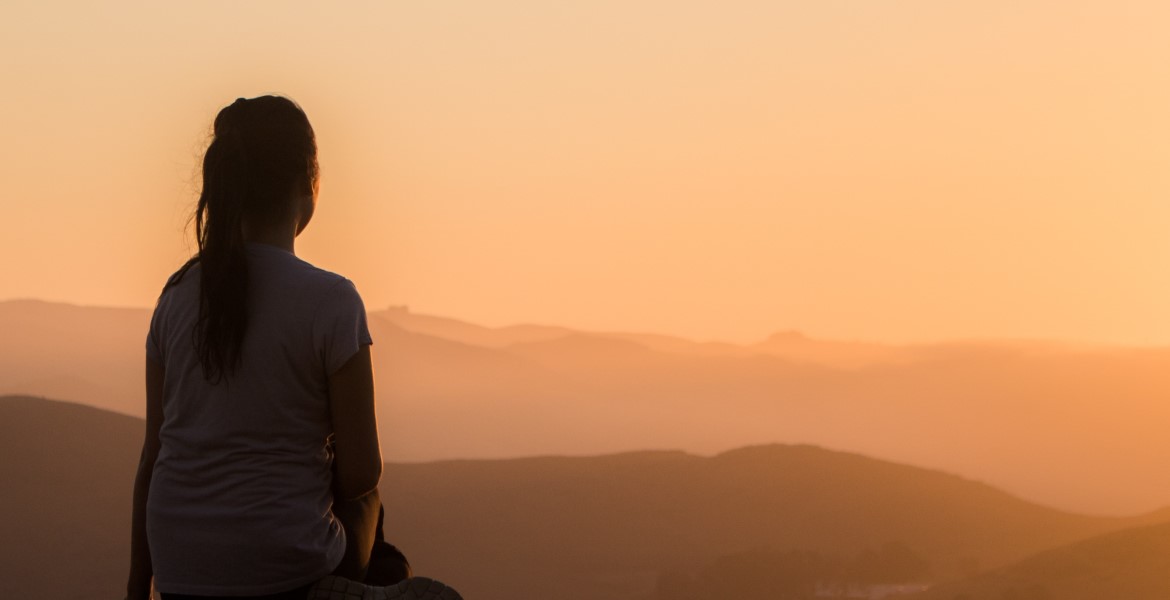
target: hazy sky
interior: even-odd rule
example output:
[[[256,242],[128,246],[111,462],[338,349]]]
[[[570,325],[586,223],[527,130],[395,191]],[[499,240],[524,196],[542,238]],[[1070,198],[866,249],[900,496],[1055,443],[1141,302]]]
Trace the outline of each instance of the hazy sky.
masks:
[[[281,92],[302,104],[317,130],[323,174],[319,212],[296,246],[300,257],[353,278],[371,310],[394,305],[494,326],[524,322],[679,334],[704,340],[753,341],[791,327],[817,336],[902,341],[1011,336],[1170,344],[1170,4],[1162,1],[716,1],[270,2],[5,2],[0,8],[0,171],[5,203],[0,225],[0,299],[31,297],[99,305],[151,306],[163,283],[194,247],[185,225],[197,193],[197,163],[215,112],[238,97]]]

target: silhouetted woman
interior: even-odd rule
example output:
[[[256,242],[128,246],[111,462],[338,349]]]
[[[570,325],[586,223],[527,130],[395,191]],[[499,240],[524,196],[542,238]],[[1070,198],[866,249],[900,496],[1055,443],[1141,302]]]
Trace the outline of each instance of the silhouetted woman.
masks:
[[[409,576],[409,567],[393,547],[381,542],[380,503],[377,489],[382,467],[375,416],[369,332],[362,298],[349,278],[310,265],[294,254],[294,239],[311,221],[318,197],[318,164],[314,133],[304,112],[289,98],[266,96],[236,101],[219,112],[203,161],[202,188],[194,216],[198,252],[167,280],[155,307],[146,341],[146,434],[134,489],[131,565],[128,587],[129,600],[148,599],[152,581],[164,600],[221,597],[278,599],[333,598],[364,589],[352,580],[384,584]],[[457,597],[452,590],[428,579],[416,578],[377,592],[387,598]],[[371,570],[371,547],[388,558]]]

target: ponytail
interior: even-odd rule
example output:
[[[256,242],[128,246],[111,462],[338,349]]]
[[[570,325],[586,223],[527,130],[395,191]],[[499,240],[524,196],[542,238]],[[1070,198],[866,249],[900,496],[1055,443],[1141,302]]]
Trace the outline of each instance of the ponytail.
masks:
[[[204,163],[203,189],[196,209],[195,226],[201,270],[200,302],[195,341],[205,378],[218,382],[223,376],[234,372],[240,361],[240,349],[247,324],[247,299],[248,271],[244,247],[242,218],[249,188],[247,152],[239,130],[220,118],[216,120],[216,136],[206,153]]]
[[[204,155],[201,193],[193,216],[198,252],[168,282],[162,293],[176,283],[196,262],[200,264],[199,314],[193,329],[193,340],[205,379],[214,384],[235,373],[242,364],[241,348],[248,323],[249,274],[243,228],[245,220],[257,225],[287,217],[295,193],[311,192],[317,177],[316,145],[313,132],[303,112],[293,101],[277,96],[265,96],[248,100],[241,98],[219,112],[214,123],[213,138]]]

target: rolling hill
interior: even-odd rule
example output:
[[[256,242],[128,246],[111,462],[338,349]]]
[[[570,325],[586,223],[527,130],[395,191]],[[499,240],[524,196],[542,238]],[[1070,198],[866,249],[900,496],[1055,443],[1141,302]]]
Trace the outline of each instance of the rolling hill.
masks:
[[[770,445],[744,448],[706,458],[676,451],[647,451],[588,457],[544,457],[386,464],[382,485],[388,538],[406,551],[418,572],[451,582],[468,596],[487,600],[519,597],[592,598],[641,598],[651,591],[661,573],[671,569],[707,563],[723,555],[763,546],[848,553],[896,540],[928,559],[935,577],[954,579],[973,563],[988,568],[1005,565],[1039,551],[1114,530],[1150,523],[1153,517],[1121,519],[1070,514],[1026,502],[981,483],[938,472],[805,445]],[[0,475],[6,483],[0,507],[9,516],[0,530],[6,541],[0,575],[0,597],[28,597],[30,581],[42,597],[103,598],[120,592],[127,560],[130,493],[144,423],[134,418],[75,404],[28,397],[0,396]],[[68,578],[61,576],[61,560],[70,565]]]
[[[1114,532],[1042,552],[1012,565],[960,582],[940,586],[920,596],[915,596],[915,600],[1093,600],[1104,598],[1115,600],[1164,600],[1170,597],[1170,521],[1156,525],[1139,527]]]
[[[144,423],[141,419],[70,403],[35,398],[0,396],[0,481],[4,481],[0,502],[0,540],[0,598],[44,598],[105,599],[123,596],[129,552],[132,487],[142,442]]]
[[[1160,424],[1170,421],[1170,349],[1093,347],[1018,341],[969,341],[935,345],[901,346],[817,340],[792,332],[779,332],[755,345],[697,342],[656,334],[576,331],[559,327],[528,325],[494,328],[399,309],[369,312],[384,456],[393,461],[610,454],[642,448],[676,448],[703,455],[751,444],[814,444],[973,477],[1033,501],[1081,512],[1121,515],[1151,510],[1170,503],[1170,478],[1161,476],[1170,456]],[[143,415],[142,353],[149,310],[73,306],[35,301],[0,301],[0,393],[24,393],[70,400],[135,416]],[[430,439],[435,429],[446,432],[441,445]]]

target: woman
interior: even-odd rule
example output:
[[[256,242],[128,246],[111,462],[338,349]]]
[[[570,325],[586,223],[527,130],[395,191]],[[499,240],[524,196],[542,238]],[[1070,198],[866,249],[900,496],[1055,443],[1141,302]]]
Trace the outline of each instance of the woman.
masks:
[[[368,329],[362,300],[351,280],[296,258],[293,239],[311,222],[319,193],[315,135],[304,112],[288,98],[268,96],[236,101],[219,112],[203,162],[202,189],[194,216],[198,253],[169,278],[157,301],[146,342],[147,419],[145,440],[134,489],[129,600],[148,599],[152,582],[164,600],[234,597],[272,600],[345,597],[374,591],[386,598],[458,598],[453,590],[426,578],[415,578],[377,590],[355,582],[367,577],[385,584],[386,573],[369,573],[371,548],[381,532],[377,485],[381,474]],[[403,558],[398,564],[404,577],[410,573]]]

